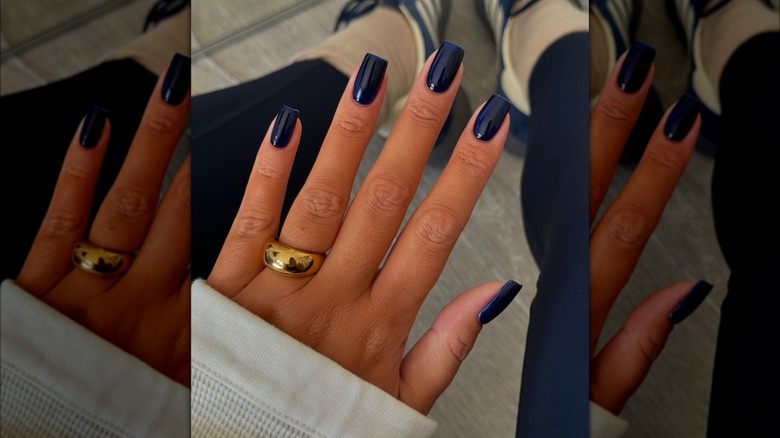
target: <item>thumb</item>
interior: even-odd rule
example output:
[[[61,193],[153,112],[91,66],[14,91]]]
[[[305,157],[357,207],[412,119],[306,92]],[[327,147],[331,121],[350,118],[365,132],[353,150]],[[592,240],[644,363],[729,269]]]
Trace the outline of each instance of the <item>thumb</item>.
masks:
[[[625,403],[643,381],[651,366],[662,350],[675,324],[691,314],[703,301],[712,289],[712,285],[702,280],[697,283],[683,282],[665,288],[651,295],[636,307],[619,330],[594,359],[591,365],[591,375],[590,396],[592,401],[615,414],[618,415]]]
[[[427,414],[436,400],[450,384],[461,364],[470,352],[483,325],[489,322],[501,313],[511,302],[523,286],[510,280],[502,286],[499,282],[487,283],[474,288],[458,296],[439,313],[431,327],[418,341],[407,354],[401,365],[399,399],[423,414]]]

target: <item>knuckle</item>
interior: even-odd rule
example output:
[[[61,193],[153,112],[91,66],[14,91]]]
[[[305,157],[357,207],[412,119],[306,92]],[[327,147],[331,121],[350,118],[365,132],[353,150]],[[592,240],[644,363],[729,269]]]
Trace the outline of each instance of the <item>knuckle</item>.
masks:
[[[449,248],[455,244],[460,234],[462,227],[456,215],[447,208],[440,206],[430,206],[418,212],[418,216],[414,222],[413,229],[416,237],[423,247],[430,247],[434,249]]]
[[[371,131],[370,123],[358,115],[346,111],[344,112],[339,112],[335,117],[334,124],[338,129],[340,134],[348,138],[363,137]]]
[[[255,165],[255,173],[264,178],[273,181],[277,181],[283,179],[286,173],[278,164],[266,160],[262,160]]]
[[[653,333],[649,333],[645,335],[633,331],[629,331],[628,334],[633,341],[635,347],[635,351],[640,355],[641,359],[645,361],[648,365],[653,363],[659,356],[663,348],[665,343],[664,339],[659,337]],[[627,331],[625,328],[620,330]]]
[[[328,219],[341,216],[346,206],[346,199],[333,190],[321,187],[314,187],[303,190],[299,195],[301,210],[304,214],[310,218],[323,219]]]
[[[109,204],[112,210],[121,217],[126,218],[140,218],[150,216],[153,212],[157,203],[157,198],[143,190],[133,187],[126,186],[117,188],[111,197]]]
[[[441,339],[442,343],[446,348],[446,351],[452,359],[453,362],[458,366],[464,362],[472,348],[472,344],[459,333],[455,333],[454,336],[447,336],[443,333],[436,331],[437,336]]]
[[[485,179],[490,176],[492,166],[488,161],[484,159],[483,154],[480,154],[475,146],[469,145],[466,147],[462,148],[454,153],[454,163],[466,174],[481,179]]]
[[[147,115],[145,125],[149,132],[155,135],[166,136],[176,132],[176,128],[177,124],[175,119],[165,114],[161,111],[153,111]]]
[[[173,192],[175,206],[178,210],[187,214],[191,211],[191,187],[188,179],[179,184],[174,187],[174,194]]]
[[[624,107],[620,102],[615,99],[606,99],[598,105],[595,111],[597,111],[601,119],[607,124],[611,126],[625,126],[633,124],[633,120],[627,108]]]
[[[443,123],[445,115],[443,115],[441,110],[436,105],[424,98],[419,97],[408,102],[405,109],[409,115],[409,119],[412,124],[421,128],[440,128]]]
[[[687,163],[676,154],[672,152],[671,148],[665,148],[651,147],[646,150],[643,160],[646,160],[652,167],[654,172],[665,177],[670,177],[675,178],[682,174]]]
[[[41,226],[42,233],[45,237],[56,238],[66,236],[76,232],[80,230],[84,224],[84,217],[71,209],[59,207],[54,209],[47,214]]]
[[[90,180],[93,176],[95,174],[95,170],[87,167],[72,163],[69,163],[64,166],[64,172],[68,175],[78,180],[85,181]]]
[[[645,243],[652,231],[652,223],[647,212],[638,207],[632,206],[620,206],[608,216],[606,224],[608,233],[614,241],[630,249],[640,247]]]
[[[366,201],[369,207],[382,212],[393,213],[399,212],[405,208],[409,201],[410,195],[410,191],[406,185],[395,181],[394,179],[386,177],[377,177],[367,186]]]
[[[261,209],[246,208],[242,208],[234,221],[234,227],[236,235],[243,238],[267,237],[269,233],[275,232],[276,219]]]

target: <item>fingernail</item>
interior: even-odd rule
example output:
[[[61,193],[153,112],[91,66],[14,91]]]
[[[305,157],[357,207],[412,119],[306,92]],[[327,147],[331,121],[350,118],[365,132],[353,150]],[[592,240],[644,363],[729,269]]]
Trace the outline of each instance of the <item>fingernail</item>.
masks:
[[[631,48],[625,58],[617,79],[620,89],[628,93],[633,93],[640,89],[646,78],[652,65],[656,53],[654,48],[637,40]]]
[[[689,316],[695,311],[708,295],[713,288],[713,285],[703,280],[701,280],[695,284],[691,290],[675,307],[669,314],[669,321],[674,325],[678,324]]]
[[[168,68],[162,87],[162,97],[164,101],[172,105],[177,105],[183,101],[190,87],[190,58],[184,55],[177,53],[173,58]]]
[[[108,114],[108,111],[96,105],[92,105],[88,111],[81,129],[79,139],[81,145],[86,148],[94,148],[98,143],[101,137]]]
[[[478,140],[488,141],[492,139],[501,126],[510,108],[510,104],[506,99],[499,95],[493,94],[482,108],[476,118],[473,128],[473,134]]]
[[[494,319],[505,310],[521,289],[521,285],[512,280],[510,280],[505,283],[487,305],[482,309],[478,315],[479,322],[483,325],[488,323]]]
[[[687,135],[693,125],[700,110],[700,104],[698,100],[690,95],[686,94],[679,100],[669,115],[665,124],[664,131],[668,139],[675,141],[680,141]]]
[[[381,85],[388,64],[387,60],[367,52],[364,58],[355,80],[353,88],[353,98],[358,104],[367,105],[373,101],[377,94]]]
[[[428,72],[427,79],[428,88],[434,92],[441,93],[448,89],[452,83],[463,59],[464,55],[464,49],[456,44],[449,41],[444,41],[439,48]]]
[[[277,148],[284,148],[289,142],[294,131],[299,114],[299,111],[293,108],[283,105],[279,111],[274,124],[271,135],[271,144]]]

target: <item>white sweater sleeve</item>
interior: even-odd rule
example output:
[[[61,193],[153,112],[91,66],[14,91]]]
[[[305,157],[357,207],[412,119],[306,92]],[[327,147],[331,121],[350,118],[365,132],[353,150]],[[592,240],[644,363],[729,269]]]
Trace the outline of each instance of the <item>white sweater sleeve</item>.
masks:
[[[435,421],[419,413],[378,388],[364,381],[329,359],[289,336],[198,280],[192,286],[192,437],[223,436],[251,436],[293,438],[304,437],[429,437],[437,427]]]
[[[622,437],[628,427],[628,423],[623,419],[613,414],[595,403],[590,401],[590,438],[618,438]]]
[[[153,369],[140,360],[118,348],[26,292],[11,280],[5,280],[0,288],[1,351],[2,409],[0,416],[0,436],[158,437],[185,437],[189,431],[189,390]]]

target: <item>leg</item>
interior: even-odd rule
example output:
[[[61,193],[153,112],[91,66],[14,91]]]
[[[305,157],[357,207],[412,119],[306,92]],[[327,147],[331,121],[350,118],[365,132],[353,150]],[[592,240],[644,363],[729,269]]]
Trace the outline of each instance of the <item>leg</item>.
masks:
[[[537,293],[531,309],[519,406],[517,436],[586,436],[588,421],[588,205],[588,114],[588,72],[588,33],[574,33],[560,39],[545,51],[534,68],[529,87],[532,112],[529,122],[528,148],[521,186],[524,223],[530,246],[541,272],[537,285]]]
[[[773,274],[780,262],[775,248],[780,244],[780,231],[775,207],[779,185],[775,173],[775,167],[780,155],[777,151],[780,135],[777,123],[780,118],[780,86],[776,83],[780,73],[780,62],[775,55],[780,47],[780,32],[757,35],[736,50],[724,68],[720,82],[721,116],[721,136],[716,153],[712,185],[713,211],[717,234],[721,249],[731,270],[728,294],[722,305],[709,412],[708,436],[766,436],[778,433],[776,415],[780,410],[780,402],[777,395],[780,391],[780,325],[777,320],[776,310],[780,305],[780,294]]]

